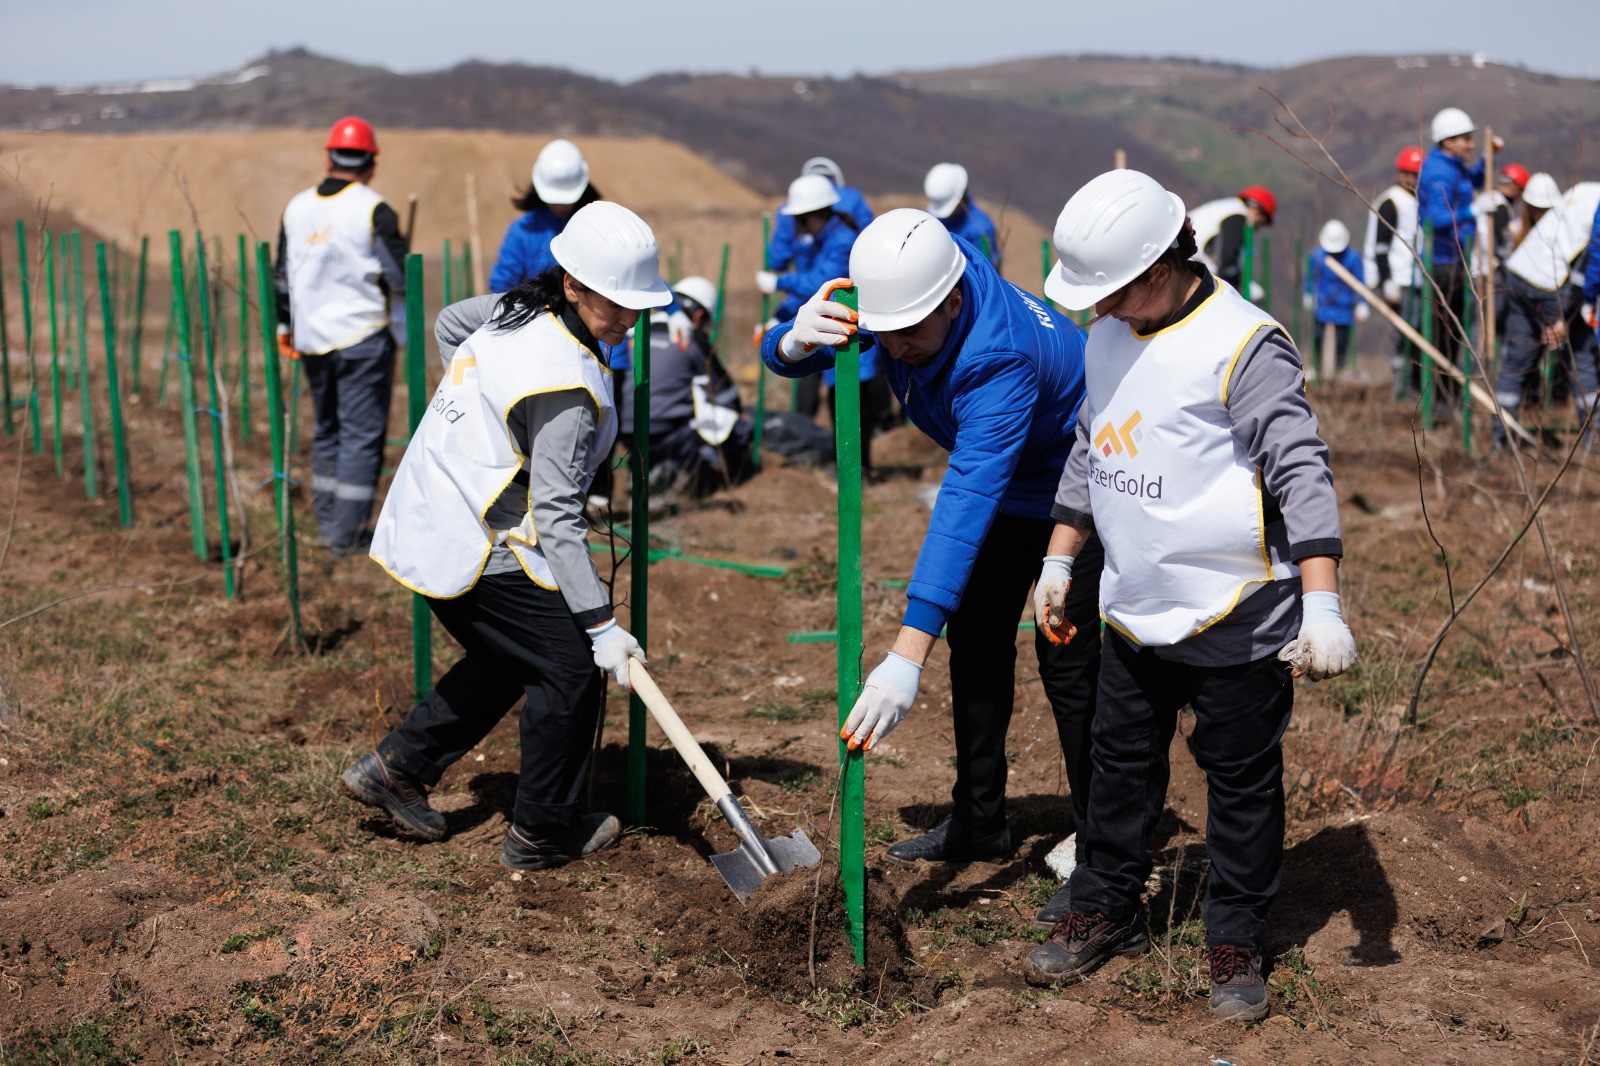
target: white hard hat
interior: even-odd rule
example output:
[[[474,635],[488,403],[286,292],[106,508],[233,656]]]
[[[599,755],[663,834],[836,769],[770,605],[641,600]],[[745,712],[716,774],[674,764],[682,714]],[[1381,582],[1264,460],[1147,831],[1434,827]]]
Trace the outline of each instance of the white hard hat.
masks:
[[[1446,139],[1474,132],[1476,127],[1466,112],[1456,107],[1447,107],[1436,113],[1432,120],[1431,135],[1432,142],[1436,144]]]
[[[1547,172],[1537,172],[1530,177],[1523,191],[1522,199],[1529,207],[1547,209],[1554,207],[1561,200],[1561,190],[1555,178]]]
[[[1183,227],[1186,211],[1181,200],[1143,172],[1124,169],[1103,173],[1079,189],[1061,210],[1052,236],[1059,260],[1045,282],[1046,295],[1069,310],[1085,310],[1134,280],[1172,246]]]
[[[820,174],[801,174],[790,183],[786,202],[781,209],[781,214],[793,216],[831,207],[839,202],[840,197],[833,183],[826,177]]]
[[[819,174],[827,177],[836,187],[844,184],[842,171],[838,164],[829,158],[820,156],[808,159],[801,168],[801,174]]]
[[[692,301],[709,312],[715,313],[718,295],[716,285],[704,276],[691,276],[680,279],[672,288],[679,296]]]
[[[934,217],[942,219],[950,217],[962,203],[967,190],[969,178],[968,173],[962,165],[951,163],[938,163],[928,171],[924,184],[924,191],[929,201],[928,210]]]
[[[858,290],[860,327],[871,331],[891,331],[915,325],[928,316],[961,279],[968,262],[945,226],[930,214],[913,208],[897,208],[879,216],[860,232],[852,247],[849,263],[850,276]]]
[[[1341,221],[1334,219],[1325,223],[1321,229],[1318,238],[1320,247],[1327,253],[1336,255],[1343,252],[1349,247],[1350,239],[1350,233],[1346,225]]]
[[[589,183],[589,167],[578,147],[569,140],[557,139],[546,145],[539,153],[532,171],[532,184],[539,198],[547,204],[573,204],[582,196]]]
[[[562,232],[551,239],[550,250],[558,264],[581,283],[625,308],[636,309],[665,306],[672,302],[671,291],[659,274],[659,248],[652,230],[640,217],[620,204],[597,200],[574,212]]]

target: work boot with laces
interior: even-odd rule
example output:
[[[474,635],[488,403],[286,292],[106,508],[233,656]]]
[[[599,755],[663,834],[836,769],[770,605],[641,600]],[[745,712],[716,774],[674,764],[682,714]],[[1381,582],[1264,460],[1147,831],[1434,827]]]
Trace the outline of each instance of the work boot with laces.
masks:
[[[1212,985],[1209,1004],[1209,1013],[1219,1018],[1244,1022],[1256,1022],[1265,1018],[1269,1010],[1266,987],[1262,974],[1263,958],[1258,950],[1223,944],[1208,948],[1208,960]]]
[[[339,780],[343,789],[360,802],[385,810],[402,826],[429,842],[445,838],[447,828],[444,816],[429,805],[426,790],[410,777],[391,767],[375,752],[369,751],[343,772]]]
[[[1070,879],[1062,882],[1057,890],[1037,914],[1034,920],[1037,925],[1052,927],[1066,916],[1071,907]]]
[[[971,836],[951,818],[947,819],[923,835],[891,845],[886,851],[890,857],[904,862],[925,861],[935,862],[1009,858],[1012,852],[1012,843],[1008,823],[1001,826],[999,830],[980,837]]]
[[[1113,922],[1100,912],[1091,915],[1079,910],[1070,910],[1053,928],[1049,938],[1030,952],[1024,962],[1023,971],[1026,982],[1036,985],[1075,983],[1116,955],[1137,956],[1149,950],[1149,939],[1142,914],[1137,911],[1129,918]]]
[[[613,844],[620,836],[620,821],[614,816],[603,811],[580,815],[571,825],[519,826],[512,824],[503,841],[500,862],[510,868],[529,871],[553,868],[591,854]]]

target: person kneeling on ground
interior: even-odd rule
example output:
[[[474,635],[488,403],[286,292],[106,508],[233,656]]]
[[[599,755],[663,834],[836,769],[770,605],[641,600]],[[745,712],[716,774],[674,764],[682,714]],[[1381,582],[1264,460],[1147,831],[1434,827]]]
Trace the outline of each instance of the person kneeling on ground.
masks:
[[[1064,623],[1077,553],[1095,532],[1104,544],[1099,608],[1107,624],[1092,739],[1093,764],[1082,860],[1070,876],[1070,910],[1022,966],[1029,983],[1078,981],[1114,955],[1140,955],[1149,945],[1140,899],[1152,866],[1150,838],[1164,804],[1176,717],[1186,703],[1196,714],[1190,746],[1208,781],[1207,846],[1210,868],[1203,911],[1212,984],[1209,1010],[1221,1018],[1257,1021],[1268,1013],[1261,949],[1266,917],[1282,877],[1284,823],[1281,746],[1294,700],[1291,673],[1317,680],[1338,675],[1355,663],[1356,649],[1336,592],[1342,541],[1328,454],[1306,400],[1300,358],[1282,327],[1195,261],[1195,239],[1180,200],[1142,172],[1115,169],[1090,181],[1067,202],[1053,232],[1059,259],[1045,292],[1065,309],[1095,309],[1086,349],[1086,392],[1077,422],[1079,443],[1062,477],[1036,609],[1041,629]]]
[[[446,819],[428,804],[427,789],[492,730],[519,694],[526,694],[520,721],[521,766],[512,821],[499,856],[504,865],[532,871],[562,864],[615,842],[621,827],[613,815],[579,809],[603,694],[604,672],[628,688],[629,659],[644,657],[637,641],[618,624],[587,547],[584,505],[588,485],[613,444],[617,424],[609,371],[600,358],[600,344],[619,344],[642,310],[670,303],[653,233],[641,219],[620,205],[599,201],[579,210],[551,246],[558,264],[500,297],[492,320],[461,343],[405,453],[377,523],[370,555],[399,581],[427,598],[431,611],[467,652],[388,736],[344,772],[340,783],[357,800],[387,810],[402,826],[429,841],[446,836]]]

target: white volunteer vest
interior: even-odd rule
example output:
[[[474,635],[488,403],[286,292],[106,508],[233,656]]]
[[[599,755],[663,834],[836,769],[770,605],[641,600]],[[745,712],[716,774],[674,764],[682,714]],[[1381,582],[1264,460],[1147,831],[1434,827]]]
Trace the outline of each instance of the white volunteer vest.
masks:
[[[1568,283],[1572,264],[1588,245],[1596,212],[1600,207],[1600,182],[1584,182],[1576,185],[1565,194],[1560,202],[1544,214],[1525,238],[1506,259],[1506,269],[1540,290],[1555,293]]]
[[[285,210],[283,220],[287,264],[286,272],[293,315],[292,341],[297,351],[315,356],[354,344],[386,327],[391,317],[386,296],[379,284],[381,265],[375,251],[371,214],[384,198],[361,182],[353,182],[331,197],[319,196],[313,187],[296,195]]]
[[[1079,418],[1090,425],[1089,492],[1094,523],[1106,550],[1101,585],[1101,613],[1107,623],[1141,646],[1169,646],[1196,634],[1223,618],[1259,584],[1299,572],[1293,565],[1271,566],[1264,535],[1263,501],[1259,474],[1232,436],[1225,402],[1228,377],[1248,341],[1276,322],[1219,280],[1214,294],[1182,322],[1143,337],[1118,320],[1106,318],[1091,328],[1085,354],[1086,392]]]
[[[494,530],[483,519],[489,508],[527,463],[507,427],[507,416],[523,399],[536,394],[578,389],[588,392],[599,413],[597,429],[585,460],[585,475],[591,481],[614,442],[617,430],[610,371],[551,314],[544,314],[512,333],[495,333],[487,326],[472,334],[457,350],[397,470],[377,521],[370,553],[394,578],[413,590],[434,598],[452,598],[476,584],[494,544],[506,542],[532,580],[551,590],[559,587],[538,544],[529,510],[513,530]]]
[[[1413,252],[1416,242],[1418,208],[1415,195],[1398,185],[1391,185],[1373,203],[1373,210],[1369,213],[1363,251],[1365,282],[1369,287],[1378,285],[1377,247],[1380,227],[1379,210],[1386,201],[1394,202],[1396,210],[1395,232],[1391,237],[1387,256],[1390,276],[1401,281],[1402,285],[1413,285],[1417,282]]]
[[[1190,220],[1194,229],[1198,250],[1197,258],[1214,274],[1221,268],[1212,256],[1218,249],[1209,246],[1218,239],[1224,221],[1230,218],[1247,214],[1247,207],[1241,199],[1236,197],[1212,201],[1199,205],[1190,212]]]

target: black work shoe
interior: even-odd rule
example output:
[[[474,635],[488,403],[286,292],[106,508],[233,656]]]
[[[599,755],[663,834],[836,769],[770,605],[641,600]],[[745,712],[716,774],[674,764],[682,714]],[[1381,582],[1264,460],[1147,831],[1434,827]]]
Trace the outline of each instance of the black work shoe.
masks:
[[[1070,909],[1070,881],[1064,881],[1035,917],[1035,922],[1040,925],[1052,927],[1064,918]]]
[[[408,776],[392,768],[375,752],[368,751],[340,776],[340,782],[345,791],[359,801],[385,810],[401,825],[428,841],[439,841],[447,834],[445,817],[429,805],[426,790]]]
[[[1209,1005],[1210,1014],[1219,1018],[1244,1022],[1256,1022],[1265,1018],[1269,1010],[1266,987],[1262,974],[1263,957],[1259,951],[1230,945],[1216,945],[1208,949],[1208,959],[1212,984]]]
[[[1099,912],[1093,915],[1071,909],[1053,928],[1049,939],[1030,951],[1023,964],[1023,974],[1028,983],[1036,985],[1071,983],[1080,980],[1115,955],[1133,956],[1142,954],[1149,949],[1149,940],[1142,914],[1136,911],[1131,918],[1121,921],[1112,921]]]
[[[949,818],[921,836],[893,844],[886,851],[891,858],[908,862],[920,860],[935,862],[1009,858],[1012,852],[1012,844],[1008,824],[985,836],[974,838],[970,837],[955,823],[953,818]]]
[[[500,858],[502,865],[519,870],[539,870],[559,866],[593,853],[614,843],[620,835],[620,823],[615,816],[603,811],[580,815],[570,826],[542,826],[520,827],[513,824],[504,838]]]

